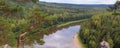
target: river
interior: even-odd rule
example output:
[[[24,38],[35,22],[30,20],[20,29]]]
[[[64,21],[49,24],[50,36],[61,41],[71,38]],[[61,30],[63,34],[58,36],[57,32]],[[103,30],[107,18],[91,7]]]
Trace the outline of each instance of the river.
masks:
[[[73,25],[75,26],[70,26],[67,28],[62,28],[61,30],[57,30],[55,33],[48,35],[44,35],[44,36],[43,40],[46,42],[42,45],[36,44],[34,44],[34,48],[75,48],[74,44],[73,43],[73,37],[78,31],[79,33],[80,25]]]

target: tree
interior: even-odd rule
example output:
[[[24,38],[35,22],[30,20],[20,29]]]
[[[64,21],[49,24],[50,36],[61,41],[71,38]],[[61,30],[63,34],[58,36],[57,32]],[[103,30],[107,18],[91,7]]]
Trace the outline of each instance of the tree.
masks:
[[[101,14],[93,16],[89,21],[85,21],[85,22],[81,24],[80,36],[82,40],[82,42],[83,40],[85,44],[90,48],[98,48],[99,44],[101,40],[102,39],[103,39],[109,43],[111,48],[115,48],[120,47],[119,44],[120,46],[120,34],[119,36],[120,32],[120,28],[119,30],[120,26],[119,23],[120,25],[120,20],[119,22],[120,18],[120,15],[112,15],[112,13],[107,13],[105,14]]]
[[[12,30],[10,25],[8,21],[9,20],[4,19],[6,18],[0,17],[0,43],[1,41],[0,46],[7,44],[12,45],[10,46],[14,46],[16,44],[15,39],[16,41],[14,33],[10,30]],[[9,41],[8,42],[8,40],[9,40]]]
[[[40,1],[38,0],[12,0],[12,1],[20,3],[27,3],[31,2],[36,3]]]
[[[40,40],[41,39],[36,37],[34,38],[33,39],[34,35],[31,39],[31,35],[29,36],[25,36],[28,34],[33,30],[37,28],[42,25],[45,21],[44,17],[46,16],[42,15],[41,15],[39,7],[35,6],[34,6],[30,9],[32,9],[31,12],[32,10],[32,14],[30,18],[30,20],[31,18],[34,22],[29,25],[22,33],[18,35],[18,41],[17,48],[20,48],[20,46],[22,42],[22,41],[27,40],[28,40],[28,41],[30,45],[31,41],[34,41],[35,40],[39,42]],[[25,37],[24,38],[24,39],[21,38]]]
[[[105,9],[101,9],[97,8],[97,6],[94,10],[92,7],[88,9],[89,8],[86,8],[74,6],[67,7],[66,5],[59,5],[55,4],[43,3],[40,2],[40,4],[39,4],[39,0],[0,0],[0,17],[3,17],[1,18],[0,19],[0,23],[1,29],[0,33],[1,37],[0,35],[1,41],[0,39],[1,44],[0,45],[8,44],[11,45],[16,45],[17,43],[17,47],[20,48],[20,46],[23,46],[24,44],[29,45],[33,43],[35,41],[36,41],[41,44],[43,44],[44,43],[42,39],[43,39],[44,34],[48,34],[51,32],[47,31],[52,27],[58,24],[70,21],[84,19],[92,17],[90,16],[97,13],[93,11],[98,11],[98,9],[101,13],[101,10],[103,11]],[[86,31],[85,29],[86,33],[83,35],[88,35],[89,37],[89,27]],[[94,22],[97,24],[98,24],[99,21]],[[5,38],[2,37],[4,36]],[[12,42],[7,42],[10,41]],[[87,15],[86,13],[87,11]],[[45,14],[46,13],[48,14]],[[39,36],[41,37],[38,37]],[[87,36],[86,37],[87,39]]]
[[[120,9],[119,5],[120,7],[120,1],[118,1],[112,6],[108,6],[110,7],[106,10],[111,11],[113,11],[111,12],[117,13],[118,9],[119,11]]]

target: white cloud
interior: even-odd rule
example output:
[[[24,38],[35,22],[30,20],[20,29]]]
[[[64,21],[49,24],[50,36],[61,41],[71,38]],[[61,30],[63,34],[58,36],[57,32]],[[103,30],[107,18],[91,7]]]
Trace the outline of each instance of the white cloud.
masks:
[[[79,4],[113,4],[117,1],[115,0],[41,0],[39,1],[51,2],[64,3]]]

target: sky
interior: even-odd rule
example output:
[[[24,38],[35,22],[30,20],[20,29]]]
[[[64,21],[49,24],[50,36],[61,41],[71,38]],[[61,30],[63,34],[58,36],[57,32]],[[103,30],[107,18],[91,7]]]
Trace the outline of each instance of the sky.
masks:
[[[118,0],[38,0],[41,1],[48,2],[59,3],[63,3],[76,4],[113,4]]]

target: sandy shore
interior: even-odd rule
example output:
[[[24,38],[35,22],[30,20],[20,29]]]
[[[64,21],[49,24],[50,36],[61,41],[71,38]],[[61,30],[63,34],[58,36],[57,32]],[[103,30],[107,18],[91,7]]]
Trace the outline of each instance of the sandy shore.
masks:
[[[82,46],[78,39],[78,34],[75,34],[73,38],[73,42],[76,48],[82,48]]]

